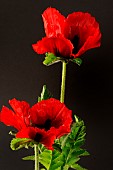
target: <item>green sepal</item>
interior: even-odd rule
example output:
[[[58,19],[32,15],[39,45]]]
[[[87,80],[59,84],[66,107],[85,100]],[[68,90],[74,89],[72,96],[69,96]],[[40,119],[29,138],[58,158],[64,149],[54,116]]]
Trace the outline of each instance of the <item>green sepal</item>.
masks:
[[[38,102],[40,102],[40,101],[48,99],[52,97],[52,95],[47,88],[46,85],[43,85],[42,92],[41,91],[41,95],[42,96],[38,97]]]
[[[77,58],[70,60],[80,66],[82,63],[82,59],[80,58]]]
[[[46,53],[45,56],[46,54],[45,60],[43,62],[44,65],[48,66],[60,61],[60,58],[55,56],[53,53]]]
[[[27,148],[28,150],[28,147],[33,147],[34,146],[34,142],[30,139],[26,138],[13,138],[11,141],[10,146],[12,150],[17,150],[23,148]]]

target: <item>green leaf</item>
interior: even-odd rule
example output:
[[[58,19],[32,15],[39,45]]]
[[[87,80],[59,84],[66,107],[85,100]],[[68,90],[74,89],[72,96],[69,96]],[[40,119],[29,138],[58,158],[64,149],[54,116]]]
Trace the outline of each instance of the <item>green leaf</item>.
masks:
[[[50,150],[45,149],[42,153],[39,154],[39,162],[48,170],[51,162],[52,156],[52,151]]]
[[[61,167],[64,162],[63,159],[61,152],[58,151],[54,149],[54,151],[49,150],[45,149],[44,150],[44,151],[39,154],[39,160],[42,165],[48,170],[61,170]]]
[[[70,168],[72,164],[73,165],[81,159],[78,157],[75,158],[71,157],[68,161],[68,165]]]
[[[43,62],[44,65],[48,66],[60,61],[60,58],[55,56],[53,53],[46,53],[46,56],[44,61]]]
[[[57,150],[54,149],[54,151],[52,151],[52,156],[51,163],[49,169],[50,170],[60,170],[64,163],[64,157],[62,153]]]
[[[24,147],[28,149],[29,145],[31,147],[34,145],[31,139],[25,138],[13,138],[11,142],[10,146],[12,150],[16,150],[20,149]]]
[[[75,120],[76,122],[72,124],[71,131],[69,134],[62,137],[61,137],[59,141],[60,141],[62,150],[62,154],[64,155],[64,165],[63,163],[64,169],[68,169],[68,168],[73,166],[73,168],[75,164],[77,168],[74,168],[78,170],[81,168],[82,167],[75,163],[78,161],[79,161],[81,156],[86,156],[90,154],[86,151],[87,150],[81,148],[81,147],[85,142],[86,128],[84,124],[84,121],[79,119],[76,115],[75,118]],[[78,167],[79,169],[77,169]]]
[[[77,170],[86,170],[88,169],[84,168],[77,164],[75,164],[70,167],[73,168]]]
[[[46,86],[47,85],[44,85],[42,90],[41,95],[42,96],[38,97],[38,102],[40,102],[40,101],[48,99],[52,97],[51,93],[49,91]]]
[[[31,155],[33,156],[27,156],[21,159],[25,160],[28,160],[35,161],[35,155]]]
[[[82,63],[82,59],[78,58],[74,58],[76,59],[70,60],[80,66]]]

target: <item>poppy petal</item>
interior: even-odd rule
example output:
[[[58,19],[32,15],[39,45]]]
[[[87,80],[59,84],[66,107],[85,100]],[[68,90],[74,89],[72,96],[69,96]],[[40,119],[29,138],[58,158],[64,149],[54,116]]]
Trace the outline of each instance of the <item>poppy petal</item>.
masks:
[[[36,132],[35,128],[33,127],[24,127],[26,128],[22,128],[16,135],[17,138],[28,138],[33,140],[35,138]]]
[[[43,20],[44,24],[45,32],[47,37],[56,36],[59,34],[62,34],[63,32],[64,25],[65,21],[65,17],[59,13],[59,11],[54,8],[49,7],[49,8],[46,9],[42,15]]]
[[[39,41],[35,44],[32,45],[35,52],[37,52],[39,54],[43,54],[47,52],[50,52],[59,57],[61,56],[64,57],[70,57],[70,56],[72,53],[73,46],[71,42],[69,42],[71,41],[61,36],[58,37],[52,37],[48,38],[46,37]]]
[[[0,121],[4,123],[4,124],[8,126],[12,126],[19,130],[21,129],[21,121],[19,121],[19,118],[15,115],[13,111],[4,106],[3,107],[0,114]]]
[[[78,37],[79,41],[78,43],[78,47],[73,46],[76,48],[78,48],[78,50],[76,54],[73,55],[76,57],[77,57],[81,55],[83,53],[89,49],[93,48],[98,47],[100,46],[100,42],[101,34],[99,29],[99,25],[95,19],[96,18],[92,17],[89,13],[78,12],[74,12],[74,13],[68,15],[67,20],[66,18],[65,34],[66,38],[70,39],[71,41],[72,42],[75,37]],[[68,35],[67,33],[68,31]]]
[[[39,143],[40,143],[44,144],[47,149],[53,150],[52,144],[53,146],[54,142],[54,141],[56,138],[55,130],[54,132],[52,131],[50,131],[46,132],[45,130],[33,127],[27,127],[25,128],[24,128],[16,134],[16,137],[19,138],[28,138],[33,140]]]
[[[52,132],[53,128],[56,132],[56,136],[59,137],[70,132],[70,126],[72,122],[72,111],[67,108],[64,103],[61,103],[60,101],[53,98],[51,98],[47,100],[44,100],[36,104],[31,108],[30,113],[32,122],[39,128],[42,128],[46,130],[50,130]]]
[[[23,120],[26,124],[27,125],[31,124],[30,123],[30,119],[29,110],[30,106],[27,102],[23,101],[16,100],[15,98],[11,100],[9,100],[9,103],[15,112],[17,116],[18,116],[23,119]]]

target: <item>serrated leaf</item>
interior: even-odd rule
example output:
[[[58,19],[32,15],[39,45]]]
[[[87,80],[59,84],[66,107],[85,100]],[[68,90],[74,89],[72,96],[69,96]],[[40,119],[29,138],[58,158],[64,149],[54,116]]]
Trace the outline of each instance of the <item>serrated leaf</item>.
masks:
[[[76,58],[72,60],[70,60],[80,66],[82,63],[82,59],[80,58]]]
[[[52,155],[52,151],[50,150],[44,149],[44,151],[39,154],[39,162],[48,170],[49,170],[50,162],[51,164]]]
[[[68,164],[70,168],[71,166],[72,165],[79,161],[81,159],[79,157],[73,158],[72,156],[69,160],[68,158]]]
[[[52,97],[52,95],[47,88],[45,84],[42,89],[41,95],[42,96],[38,97],[38,102],[40,102],[40,101],[48,99]]]
[[[59,57],[57,57],[52,53],[46,53],[46,56],[44,61],[43,62],[44,65],[48,66],[60,61]]]
[[[74,157],[85,156],[89,155],[87,151],[86,153],[86,150],[78,148],[79,149],[74,149],[71,154],[71,157]]]
[[[64,157],[62,153],[57,150],[55,150],[52,152],[52,156],[51,163],[49,169],[50,170],[59,170],[62,166],[64,163]]]
[[[28,148],[29,146],[32,147],[34,145],[31,139],[25,138],[13,138],[11,142],[10,146],[12,150],[17,150],[23,148],[23,147]]]
[[[70,167],[73,168],[76,170],[86,170],[88,169],[84,168],[78,164],[75,164]]]
[[[85,137],[86,133],[85,131],[86,129],[83,121],[81,120],[76,116],[75,117],[76,122],[72,124],[71,130],[70,134],[64,136],[60,138],[60,142],[62,147],[62,153],[64,156],[65,157],[64,162],[64,169],[68,168],[73,165],[74,166],[78,160],[79,160],[81,156],[86,156],[90,154],[86,151],[87,150],[81,148],[81,147],[85,142]],[[77,164],[79,168],[81,167]]]

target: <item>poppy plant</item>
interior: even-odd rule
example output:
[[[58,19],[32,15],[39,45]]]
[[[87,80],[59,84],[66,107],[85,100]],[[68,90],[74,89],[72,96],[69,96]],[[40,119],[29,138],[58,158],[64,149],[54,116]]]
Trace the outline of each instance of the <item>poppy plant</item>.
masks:
[[[100,45],[101,33],[100,31],[98,22],[89,13],[81,12],[72,12],[74,13],[68,15],[66,19],[59,11],[54,8],[50,7],[46,9],[42,15],[43,20],[44,22],[44,26],[46,35],[43,39],[32,45],[35,52],[39,54],[41,54],[49,52],[54,54],[55,56],[63,58],[70,59],[76,58],[82,55],[83,53],[92,48],[99,47]]]
[[[54,144],[54,140],[57,138],[61,137],[61,136],[70,132],[70,126],[72,122],[72,118],[71,116],[72,112],[62,103],[60,101],[53,98],[49,98],[51,99],[41,101],[37,103],[33,106],[30,109],[30,105],[27,102],[23,101],[19,101],[15,99],[10,100],[9,103],[13,109],[14,111],[11,110],[4,106],[1,111],[0,118],[3,123],[9,126],[11,126],[15,127],[18,131],[16,135],[17,138],[28,138],[35,141],[36,142],[44,144],[48,149],[53,149],[52,145]]]

